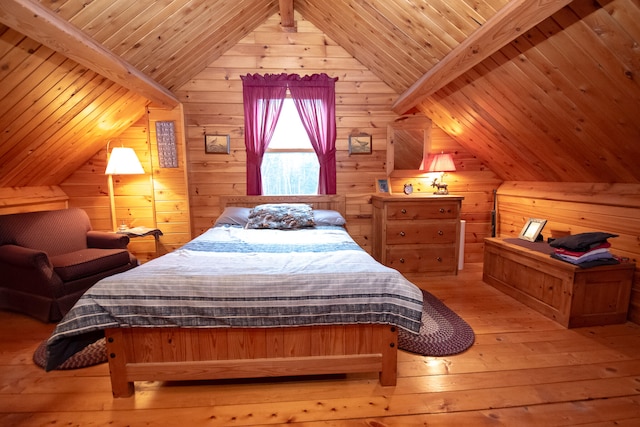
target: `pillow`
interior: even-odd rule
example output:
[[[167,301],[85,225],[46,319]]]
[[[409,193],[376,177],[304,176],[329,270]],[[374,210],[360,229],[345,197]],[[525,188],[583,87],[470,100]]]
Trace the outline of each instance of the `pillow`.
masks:
[[[332,210],[325,210],[317,209],[313,211],[314,219],[316,226],[327,226],[331,225],[336,226],[343,226],[346,224],[346,220],[344,218],[339,212]]]
[[[254,207],[249,216],[247,228],[254,229],[295,229],[315,226],[314,216],[310,206],[305,204],[265,204]]]
[[[247,207],[226,207],[222,214],[218,218],[215,222],[214,226],[223,225],[223,224],[232,225],[239,225],[244,227],[248,222],[251,209]]]
[[[589,232],[585,233],[582,233],[559,238],[554,240],[550,244],[550,246],[556,248],[562,248],[575,251],[587,251],[593,247],[605,242],[609,238],[618,237],[618,235],[602,232]]]

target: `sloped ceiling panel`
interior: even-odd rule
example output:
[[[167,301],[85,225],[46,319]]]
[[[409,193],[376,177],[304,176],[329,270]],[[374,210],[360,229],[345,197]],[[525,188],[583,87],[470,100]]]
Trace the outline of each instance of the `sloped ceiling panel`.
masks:
[[[88,159],[143,115],[149,100],[120,86],[14,30],[0,24],[0,164],[0,187],[57,185]],[[278,10],[278,0],[224,1],[199,0],[193,1],[115,0],[111,1],[45,0],[38,2],[168,89],[180,86]]]
[[[246,35],[278,11],[278,0],[171,0],[159,1],[153,0],[65,1],[48,0],[40,2],[45,6],[166,88],[172,90],[181,86]]]
[[[619,14],[585,1],[577,0],[548,19],[423,103],[421,109],[466,146],[471,148],[488,162],[493,171],[507,180],[606,182],[640,182],[640,171],[636,166],[640,161],[640,89],[637,78],[640,67],[638,51],[638,34],[630,33],[618,19]],[[640,19],[639,8],[630,8],[636,19]]]
[[[463,2],[439,1],[375,1],[337,0],[330,2],[321,2],[313,0],[295,0],[294,4],[297,11],[333,39],[400,94],[407,90],[412,84],[426,73],[455,47],[469,36],[506,4],[507,0]]]
[[[587,0],[576,0],[566,7],[421,103],[418,107],[505,180],[608,182],[640,182],[640,168],[634,167],[640,160],[640,92],[637,77],[640,70],[638,25],[640,14],[639,3],[627,0],[606,0],[598,3]],[[395,2],[340,0],[328,4],[309,0],[296,0],[296,9],[359,60],[400,94],[442,59],[456,46],[495,14],[507,1],[466,2],[420,1]]]
[[[94,154],[110,139],[135,122],[143,113],[147,100],[131,92],[9,28],[0,25],[0,100],[0,187],[56,185]]]
[[[640,4],[635,0],[576,0],[416,106],[505,180],[527,180],[640,183],[640,150],[639,89]],[[131,122],[136,121],[148,101],[6,27],[0,25],[0,139],[0,186],[56,185]],[[278,0],[39,0],[41,4],[169,90],[181,87],[207,65],[279,10]],[[344,48],[400,96],[455,48],[512,0],[419,1],[415,0],[293,0],[294,9]]]

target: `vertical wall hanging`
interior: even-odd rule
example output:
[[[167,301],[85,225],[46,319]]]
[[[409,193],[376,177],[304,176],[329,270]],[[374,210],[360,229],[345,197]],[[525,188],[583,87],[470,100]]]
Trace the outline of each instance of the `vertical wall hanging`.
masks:
[[[177,168],[178,164],[175,131],[175,125],[173,121],[158,121],[155,123],[156,127],[156,134],[159,162],[160,168]]]

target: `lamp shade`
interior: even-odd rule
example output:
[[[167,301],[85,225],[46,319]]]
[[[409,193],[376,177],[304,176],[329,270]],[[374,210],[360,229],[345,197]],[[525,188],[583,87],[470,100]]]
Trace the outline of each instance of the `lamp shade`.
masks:
[[[428,171],[431,172],[447,172],[456,170],[451,154],[440,153],[442,154],[436,154],[433,158],[429,166]]]
[[[120,147],[114,147],[111,153],[105,173],[107,175],[141,174],[145,173],[143,168],[134,151],[132,148]]]

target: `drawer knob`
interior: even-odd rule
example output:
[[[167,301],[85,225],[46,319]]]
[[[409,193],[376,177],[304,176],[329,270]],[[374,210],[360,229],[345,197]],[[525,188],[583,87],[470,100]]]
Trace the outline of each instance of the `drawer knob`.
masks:
[[[405,262],[404,258],[400,258],[399,262],[400,260],[400,263],[405,263]]]
[[[441,213],[445,213],[445,209],[444,208],[440,208],[439,211]]]
[[[438,233],[438,235],[442,236],[444,233],[442,230],[439,230]]]
[[[401,209],[401,213],[404,214],[408,213],[407,212],[406,209],[402,208],[404,209]]]
[[[442,258],[438,256],[437,258],[436,256],[436,260],[439,262],[442,262]]]
[[[402,237],[406,236],[405,235],[405,232],[403,231],[402,231],[398,234]]]

